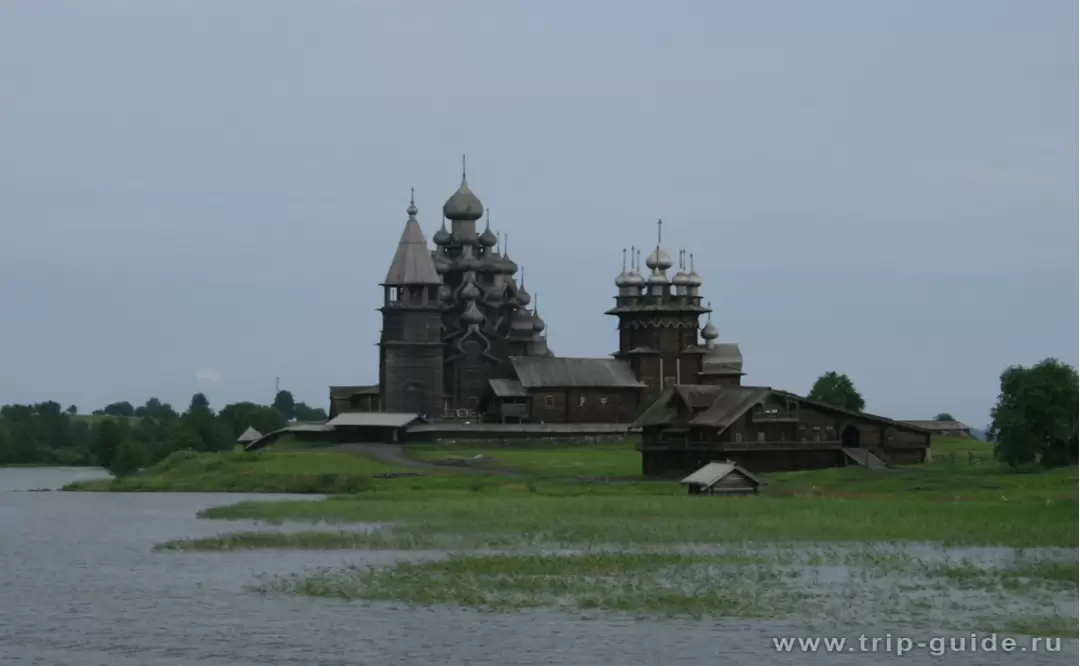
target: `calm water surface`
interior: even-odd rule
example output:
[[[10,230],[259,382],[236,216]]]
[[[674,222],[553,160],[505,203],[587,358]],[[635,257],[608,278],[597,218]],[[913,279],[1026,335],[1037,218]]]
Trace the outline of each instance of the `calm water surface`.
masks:
[[[381,563],[418,555],[388,552],[321,552],[153,553],[154,543],[174,538],[210,535],[233,529],[251,529],[252,523],[195,520],[197,510],[242,499],[234,494],[126,494],[20,492],[27,489],[57,488],[71,481],[99,476],[100,471],[72,469],[0,469],[0,666],[132,666],[395,665],[600,665],[623,666],[715,663],[829,665],[890,663],[905,664],[1076,664],[1076,641],[1065,641],[1062,654],[951,654],[936,658],[917,650],[902,657],[879,654],[778,654],[772,647],[772,636],[835,635],[835,630],[814,632],[801,625],[743,620],[674,621],[607,616],[603,619],[585,619],[557,612],[486,613],[457,609],[417,610],[386,604],[349,603],[318,599],[263,597],[243,590],[260,573],[291,573],[311,567],[350,563]],[[917,640],[930,638],[931,631],[909,633]],[[903,630],[884,626],[880,631],[899,635]],[[857,628],[839,634],[858,635]]]

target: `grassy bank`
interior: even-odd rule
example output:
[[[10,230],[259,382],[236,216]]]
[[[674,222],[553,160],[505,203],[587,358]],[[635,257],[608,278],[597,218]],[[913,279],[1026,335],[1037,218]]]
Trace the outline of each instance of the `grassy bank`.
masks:
[[[201,453],[182,451],[173,454],[149,469],[128,477],[78,482],[66,486],[64,490],[89,491],[247,492],[270,493],[353,493],[377,488],[378,475],[409,472],[406,468],[392,466],[367,457],[348,453],[321,451],[265,453],[230,452],[226,453]]]
[[[956,545],[1077,546],[1076,503],[943,503],[913,500],[753,497],[720,499],[640,495],[594,495],[585,500],[575,496],[547,496],[523,492],[478,493],[453,491],[425,494],[408,491],[375,491],[352,498],[312,502],[248,502],[211,509],[201,515],[206,518],[253,519],[271,522],[296,521],[339,523],[364,522],[393,523],[398,531],[428,538],[465,539],[478,546],[525,544],[563,546],[698,544],[752,541],[808,542],[917,541]]]
[[[990,462],[985,443],[944,441],[941,450],[963,451],[964,455],[938,457],[933,464],[875,472],[856,467],[765,475],[770,487],[757,497],[689,497],[677,482],[634,479],[640,459],[630,443],[553,447],[409,446],[407,455],[426,462],[482,456],[467,474],[454,467],[422,471],[424,476],[378,480],[373,474],[393,468],[351,453],[300,451],[261,454],[260,464],[231,459],[225,469],[265,466],[293,475],[316,460],[330,461],[338,474],[347,463],[368,480],[354,489],[319,502],[243,502],[201,512],[200,518],[313,523],[308,531],[242,531],[158,544],[160,551],[226,551],[270,548],[447,551],[450,557],[375,568],[353,566],[264,579],[256,588],[260,592],[499,609],[554,607],[583,612],[597,610],[666,615],[811,618],[847,623],[914,623],[965,630],[1002,630],[1043,635],[1076,635],[1076,618],[1056,615],[1054,609],[1074,601],[1077,582],[1075,552],[1021,550],[1031,547],[1077,548],[1076,468],[1017,474]],[[968,559],[952,546],[1005,546],[1017,549],[1003,559]],[[175,468],[170,481],[208,476],[207,470]],[[318,526],[364,524],[365,532]],[[154,469],[143,480],[170,477],[167,470]],[[210,464],[208,459],[193,458],[185,464]]]

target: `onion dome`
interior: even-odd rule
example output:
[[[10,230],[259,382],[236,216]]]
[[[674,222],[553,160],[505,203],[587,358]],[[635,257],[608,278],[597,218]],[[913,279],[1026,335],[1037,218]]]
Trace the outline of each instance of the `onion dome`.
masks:
[[[689,286],[689,276],[685,269],[684,249],[679,251],[679,269],[672,279],[672,284],[678,287],[682,287]]]
[[[653,272],[650,275],[647,280],[647,284],[651,286],[656,285],[658,286],[663,285],[665,286],[671,284],[665,273],[658,268],[654,268]]]
[[[460,294],[463,299],[470,301],[476,301],[481,295],[479,290],[474,282],[470,280],[463,287]]]
[[[663,248],[658,245],[654,251],[647,256],[646,261],[646,266],[650,269],[658,269],[661,271],[665,271],[671,268],[673,263],[670,257]]]
[[[470,325],[483,323],[484,317],[474,302],[470,300],[461,316],[461,320],[466,324]]]
[[[481,263],[472,253],[472,248],[469,246],[465,246],[461,255],[457,260],[456,267],[463,271],[475,271],[481,267]]]
[[[620,289],[633,286],[631,282],[628,279],[626,256],[626,250],[624,247],[623,252],[623,259],[622,270],[615,280],[615,285]]]
[[[708,343],[715,341],[719,336],[717,327],[709,319],[701,332],[701,337]]]
[[[503,254],[500,259],[499,268],[499,272],[509,275],[517,273],[519,267],[514,261],[509,258],[508,249],[508,233],[503,243]]]
[[[469,187],[466,179],[465,160],[463,155],[462,162],[462,182],[458,189],[444,204],[443,213],[446,218],[457,221],[473,221],[478,220],[484,215],[484,208],[482,203]]]
[[[450,270],[452,263],[448,257],[440,250],[436,249],[431,252],[432,259],[436,270],[438,273],[443,274]]]
[[[538,309],[538,295],[537,297],[537,303],[534,307],[532,318],[533,331],[536,333],[541,333],[546,328],[546,324],[539,314]]]
[[[631,266],[626,275],[628,286],[640,287],[645,285],[645,278],[639,273],[638,268],[640,264],[640,250],[635,250],[635,248],[631,248]],[[635,263],[635,256],[636,258],[636,266]]]
[[[490,230],[490,210],[487,208],[485,217],[486,223],[484,231],[481,234],[478,239],[480,244],[485,247],[492,247],[496,245],[498,241],[497,236]]]
[[[688,281],[687,286],[696,288],[702,286],[703,282],[702,278],[695,272],[694,267],[693,254],[690,252],[690,270],[687,276]]]
[[[661,271],[665,271],[671,268],[673,263],[670,257],[662,247],[662,220],[657,220],[658,230],[657,244],[655,250],[646,257],[646,266],[652,270],[658,269]]]
[[[524,268],[522,268],[521,283],[516,292],[516,300],[520,305],[525,306],[529,305],[532,299],[525,287],[525,275]]]
[[[520,307],[512,314],[510,327],[513,332],[522,335],[531,335],[534,331],[532,315],[528,309]]]
[[[443,218],[440,229],[436,231],[433,237],[433,241],[436,245],[443,246],[451,244],[452,240],[451,234],[449,232],[446,227],[445,218]]]

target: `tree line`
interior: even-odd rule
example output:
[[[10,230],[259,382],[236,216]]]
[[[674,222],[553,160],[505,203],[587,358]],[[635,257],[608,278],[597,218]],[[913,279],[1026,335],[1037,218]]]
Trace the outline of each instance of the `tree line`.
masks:
[[[172,452],[187,449],[198,451],[225,451],[233,448],[239,435],[250,426],[265,434],[284,427],[290,421],[326,421],[325,411],[294,400],[290,392],[281,390],[270,406],[250,402],[232,403],[215,412],[204,394],[196,392],[185,410],[181,412],[156,398],[151,398],[138,408],[127,402],[113,403],[87,416],[80,416],[75,405],[64,408],[54,401],[23,405],[15,404],[0,407],[0,464],[99,465],[119,474],[127,473],[165,458]]]
[[[991,413],[991,421],[986,430],[989,440],[994,443],[994,458],[1016,470],[1034,466],[1059,467],[1077,463],[1080,458],[1080,376],[1075,368],[1054,358],[1049,358],[1029,367],[1016,365],[1006,368],[1000,376],[1000,392]],[[866,404],[848,375],[830,371],[817,378],[807,398],[855,412],[862,411]],[[942,412],[933,420],[946,421],[955,420],[950,413]]]

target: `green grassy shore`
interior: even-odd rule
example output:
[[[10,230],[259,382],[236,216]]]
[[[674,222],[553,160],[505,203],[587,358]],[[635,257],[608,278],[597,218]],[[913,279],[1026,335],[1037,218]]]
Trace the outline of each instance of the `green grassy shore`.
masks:
[[[357,453],[283,446],[263,453],[177,454],[131,478],[75,483],[70,490],[153,491],[313,492],[331,495],[323,501],[242,502],[201,512],[205,519],[253,519],[270,525],[291,522],[312,524],[305,531],[247,530],[157,544],[160,552],[266,549],[435,550],[450,556],[372,568],[356,565],[265,579],[253,588],[259,592],[498,609],[557,607],[579,612],[616,611],[653,615],[802,618],[841,622],[879,621],[1056,636],[1076,636],[1076,619],[1054,610],[1075,601],[1077,583],[1077,467],[1016,473],[993,462],[987,443],[944,439],[934,442],[934,463],[875,472],[856,467],[763,475],[768,486],[760,496],[729,498],[688,497],[678,482],[643,480],[633,443],[570,446],[457,444],[406,446],[406,456],[429,463],[455,458],[470,459],[470,468],[391,465]],[[1012,556],[988,560],[961,554],[954,546],[1007,546]],[[839,565],[846,573],[838,583],[834,571]]]

